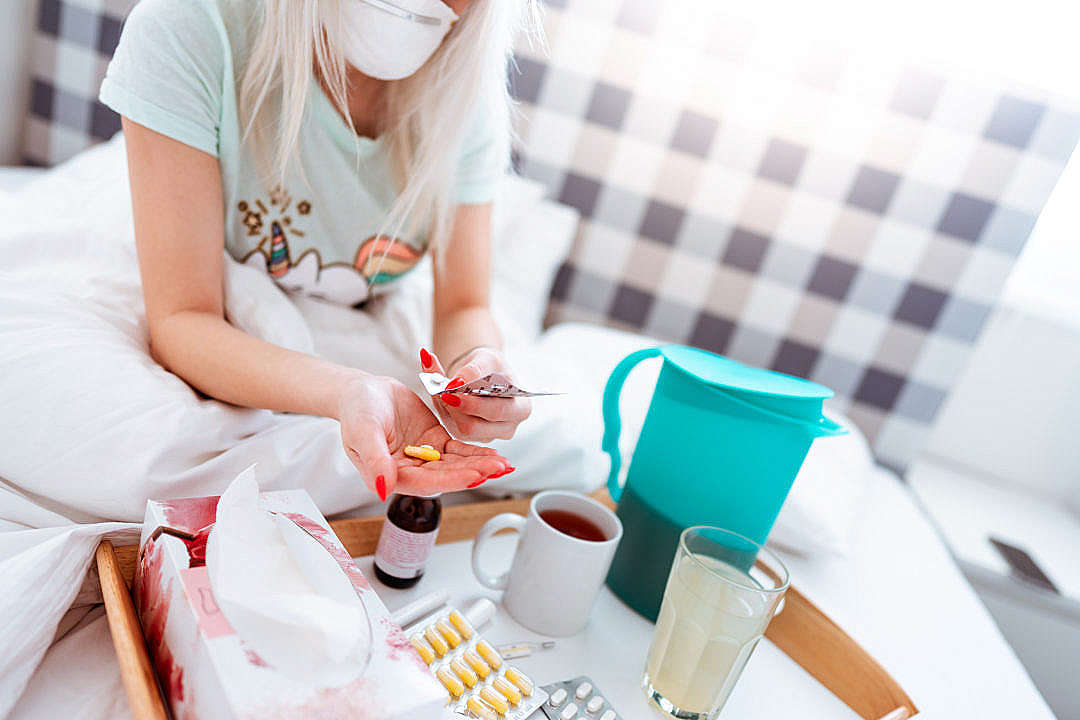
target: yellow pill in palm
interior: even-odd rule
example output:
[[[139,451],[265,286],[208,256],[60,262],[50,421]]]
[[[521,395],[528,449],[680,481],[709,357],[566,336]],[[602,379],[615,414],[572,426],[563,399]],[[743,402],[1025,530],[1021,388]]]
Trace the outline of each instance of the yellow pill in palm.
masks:
[[[477,653],[472,650],[467,650],[463,655],[464,660],[477,674],[482,679],[486,678],[490,673],[491,669],[485,661]]]
[[[474,716],[483,720],[497,720],[497,715],[491,708],[476,697],[472,697],[467,700],[466,706],[469,712]]]
[[[446,654],[450,649],[447,643],[443,638],[436,630],[434,626],[429,626],[424,632],[424,636],[440,657]]]
[[[479,680],[477,674],[472,670],[460,659],[456,658],[450,662],[450,667],[461,680],[470,688],[474,688]]]
[[[525,696],[531,695],[533,687],[531,680],[520,671],[513,667],[507,667],[504,673],[505,678],[509,680],[520,689],[521,693]]]
[[[436,658],[435,652],[429,644],[419,635],[415,635],[410,638],[410,642],[417,651],[426,664],[431,664]]]
[[[477,651],[487,662],[493,669],[498,669],[502,663],[501,657],[495,649],[483,640],[479,640],[474,647]]]
[[[411,457],[426,461],[435,461],[441,458],[440,452],[429,446],[425,445],[420,446],[408,445],[404,449],[404,454]]]
[[[455,699],[460,697],[463,693],[465,689],[464,684],[452,673],[448,667],[444,666],[439,668],[436,672],[437,677]]]
[[[441,620],[436,623],[437,629],[447,641],[451,648],[455,648],[463,642],[461,635],[445,621]]]
[[[504,677],[498,677],[493,681],[492,686],[508,699],[511,704],[516,704],[522,700],[522,693],[508,680]]]
[[[448,617],[450,623],[454,626],[464,639],[468,640],[474,634],[471,626],[465,617],[456,610],[452,610]]]
[[[509,704],[504,696],[489,686],[483,688],[480,693],[481,698],[501,715],[505,715],[509,710]]]

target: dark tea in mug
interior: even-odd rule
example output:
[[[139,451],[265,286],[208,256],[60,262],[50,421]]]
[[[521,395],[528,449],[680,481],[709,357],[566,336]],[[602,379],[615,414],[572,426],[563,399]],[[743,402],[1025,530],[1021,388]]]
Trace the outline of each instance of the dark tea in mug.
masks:
[[[599,527],[589,519],[570,511],[558,509],[549,509],[538,512],[541,519],[552,527],[566,535],[582,540],[596,542],[607,541],[607,537]]]

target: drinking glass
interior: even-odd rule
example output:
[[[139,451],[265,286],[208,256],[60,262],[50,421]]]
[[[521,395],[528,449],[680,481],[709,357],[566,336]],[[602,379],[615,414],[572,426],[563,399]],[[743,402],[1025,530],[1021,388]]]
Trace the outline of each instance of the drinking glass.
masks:
[[[668,579],[641,683],[649,700],[671,716],[683,720],[713,720],[719,714],[761,636],[778,609],[789,582],[788,571],[776,555],[759,544],[739,534],[716,527],[696,526],[683,530]]]

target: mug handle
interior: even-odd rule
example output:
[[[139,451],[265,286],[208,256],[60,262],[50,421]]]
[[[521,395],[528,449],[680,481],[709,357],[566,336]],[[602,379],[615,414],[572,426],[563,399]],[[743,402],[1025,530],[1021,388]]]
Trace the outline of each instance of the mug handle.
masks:
[[[621,428],[621,419],[619,409],[619,402],[622,386],[629,372],[642,360],[660,355],[663,347],[656,347],[636,351],[625,357],[614,369],[608,379],[603,392],[602,409],[604,425],[604,432],[602,442],[602,450],[610,456],[611,462],[607,485],[609,493],[613,501],[618,502],[622,493],[622,487],[617,480],[621,466],[621,456],[619,448],[619,439]]]
[[[510,513],[502,513],[491,518],[483,526],[475,538],[472,550],[471,563],[474,574],[479,582],[484,586],[490,589],[497,590],[506,589],[510,573],[509,569],[498,575],[491,575],[482,570],[480,566],[480,554],[482,546],[496,533],[504,529],[512,529],[519,533],[523,532],[527,520],[518,514]]]

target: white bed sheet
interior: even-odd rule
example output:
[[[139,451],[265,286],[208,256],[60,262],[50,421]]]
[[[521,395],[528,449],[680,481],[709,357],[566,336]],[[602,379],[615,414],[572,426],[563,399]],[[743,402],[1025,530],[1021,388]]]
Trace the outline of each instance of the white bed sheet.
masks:
[[[13,193],[19,191],[34,179],[38,177],[46,171],[41,168],[10,166],[0,166],[0,192]]]

